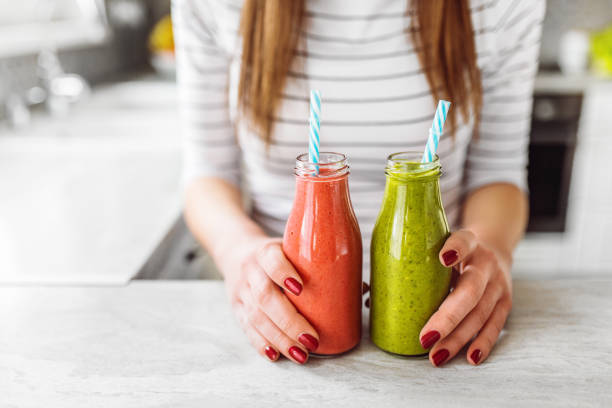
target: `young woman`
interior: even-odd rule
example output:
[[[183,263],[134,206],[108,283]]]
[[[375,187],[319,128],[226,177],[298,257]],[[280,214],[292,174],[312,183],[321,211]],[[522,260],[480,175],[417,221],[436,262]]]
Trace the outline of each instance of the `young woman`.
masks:
[[[476,366],[489,356],[512,307],[511,263],[513,250],[523,234],[527,218],[526,181],[527,151],[534,77],[536,70],[545,0],[177,0],[173,3],[184,149],[185,214],[190,229],[215,260],[223,275],[232,307],[252,345],[263,356],[274,362],[281,354],[301,365],[318,346],[318,333],[294,308],[282,291],[301,292],[304,283],[280,250],[280,238],[292,204],[294,183],[292,172],[295,157],[307,149],[308,90],[319,89],[322,96],[321,149],[346,153],[351,165],[351,196],[363,235],[366,279],[371,231],[382,200],[385,158],[396,151],[423,150],[438,98],[454,103],[438,151],[444,170],[441,186],[446,213],[454,230],[440,253],[440,261],[460,272],[454,289],[420,333],[424,347],[432,347],[429,359],[437,367],[452,359],[468,342],[467,360]],[[242,198],[249,198],[251,210],[245,211]]]

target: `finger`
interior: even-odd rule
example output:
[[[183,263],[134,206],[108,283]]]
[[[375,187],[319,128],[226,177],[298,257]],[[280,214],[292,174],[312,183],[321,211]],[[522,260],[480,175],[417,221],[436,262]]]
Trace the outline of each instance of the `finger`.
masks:
[[[511,309],[511,301],[508,297],[506,299],[499,301],[488,320],[478,335],[467,350],[468,361],[475,365],[482,363],[489,355],[499,336],[504,326]]]
[[[252,345],[258,352],[262,356],[273,362],[279,358],[280,354],[275,346],[265,338],[253,327],[248,323],[248,319],[246,315],[244,306],[241,306],[236,312],[241,325],[249,340]]]
[[[265,338],[278,350],[286,357],[298,364],[305,364],[308,358],[308,351],[302,346],[297,343],[280,330],[270,319],[264,312],[257,307],[252,298],[252,294],[247,290],[242,295],[245,302],[245,307],[248,324],[252,327]]]
[[[477,246],[477,241],[475,236],[471,231],[465,230],[460,230],[451,234],[440,251],[439,256],[440,262],[447,267],[453,266],[461,262],[469,256]]]
[[[295,295],[299,295],[303,287],[303,281],[291,263],[285,256],[283,252],[279,241],[272,240],[259,250],[257,257],[257,261],[259,265],[272,280],[279,286],[288,290]]]
[[[319,338],[317,332],[303,316],[299,314],[293,305],[274,283],[268,277],[263,270],[256,265],[254,265],[247,275],[250,290],[253,301],[272,321],[276,326],[290,338],[298,341],[310,351],[315,351],[319,344]]]
[[[490,284],[487,288],[482,298],[475,308],[469,313],[452,333],[435,344],[431,350],[429,356],[430,360],[434,366],[439,366],[451,359],[480,331],[487,321],[495,307],[503,292],[501,285],[496,285]]]
[[[480,300],[485,290],[488,280],[486,268],[469,265],[459,277],[456,286],[443,302],[438,310],[430,318],[421,331],[420,336],[422,346],[426,349],[430,348],[439,340],[449,335],[461,322],[469,312],[471,312]]]

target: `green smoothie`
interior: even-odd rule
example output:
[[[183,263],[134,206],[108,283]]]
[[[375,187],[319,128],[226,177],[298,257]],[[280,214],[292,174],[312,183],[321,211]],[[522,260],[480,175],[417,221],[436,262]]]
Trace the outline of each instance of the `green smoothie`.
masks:
[[[441,201],[439,182],[441,171],[437,156],[433,162],[424,164],[420,163],[422,153],[404,152],[389,156],[386,172],[386,185],[382,207],[373,231],[371,246],[371,299],[370,328],[372,341],[383,350],[402,355],[420,355],[428,352],[420,344],[419,333],[429,318],[437,309],[449,292],[451,269],[443,266],[439,260],[439,252],[449,234],[448,224]]]

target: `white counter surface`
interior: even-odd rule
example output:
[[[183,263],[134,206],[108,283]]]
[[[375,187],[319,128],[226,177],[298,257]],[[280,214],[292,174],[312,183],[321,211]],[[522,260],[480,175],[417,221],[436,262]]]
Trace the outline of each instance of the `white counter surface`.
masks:
[[[260,406],[357,407],[410,406],[469,407],[570,406],[612,406],[612,330],[612,280],[587,280],[515,281],[515,308],[501,340],[488,360],[478,367],[469,366],[463,355],[441,368],[435,368],[425,359],[399,358],[377,350],[366,336],[357,350],[341,357],[330,359],[311,359],[305,367],[285,360],[270,364],[252,350],[231,316],[221,282],[206,281],[190,282],[133,282],[124,287],[0,287],[0,372],[1,406],[6,407],[173,407]]]
[[[175,87],[174,83],[146,77],[95,88],[92,97],[63,118],[52,118],[46,113],[35,114],[31,125],[20,131],[0,130],[0,284],[123,284],[135,274],[168,230],[180,212],[179,176],[180,160],[180,140],[177,123]]]

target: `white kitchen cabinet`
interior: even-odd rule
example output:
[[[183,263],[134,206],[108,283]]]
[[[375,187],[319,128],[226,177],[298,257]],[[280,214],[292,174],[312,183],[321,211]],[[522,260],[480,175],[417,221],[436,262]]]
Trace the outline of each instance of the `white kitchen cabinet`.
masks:
[[[529,234],[519,246],[515,254],[515,275],[536,277],[547,276],[564,276],[607,275],[612,274],[612,82],[596,79],[587,80],[572,174],[570,192],[568,200],[567,229],[566,233],[543,233]],[[550,86],[555,82],[549,81]]]

